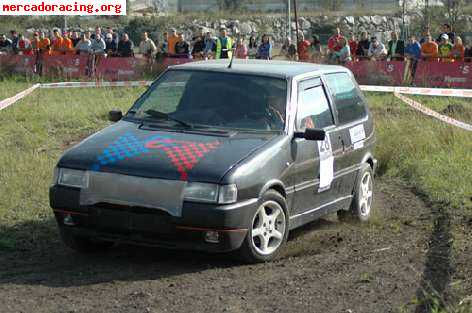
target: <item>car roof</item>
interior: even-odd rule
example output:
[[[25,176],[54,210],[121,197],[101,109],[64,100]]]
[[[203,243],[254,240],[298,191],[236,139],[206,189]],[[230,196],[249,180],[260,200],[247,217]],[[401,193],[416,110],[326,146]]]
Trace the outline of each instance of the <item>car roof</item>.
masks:
[[[233,73],[284,78],[292,78],[301,75],[311,73],[316,74],[320,74],[332,72],[347,72],[348,70],[342,66],[328,65],[324,65],[309,63],[289,61],[285,61],[273,60],[269,61],[265,60],[256,60],[234,59],[233,63],[231,68],[227,68],[231,60],[225,59],[223,60],[216,60],[191,62],[179,65],[171,66],[170,69],[185,70],[192,70],[211,71],[229,73]]]

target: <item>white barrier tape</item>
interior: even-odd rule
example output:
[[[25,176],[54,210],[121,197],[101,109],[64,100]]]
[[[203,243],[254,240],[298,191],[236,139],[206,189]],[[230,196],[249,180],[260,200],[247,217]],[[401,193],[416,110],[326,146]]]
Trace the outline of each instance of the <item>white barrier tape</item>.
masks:
[[[101,87],[133,87],[148,86],[153,82],[149,81],[133,81],[111,82],[102,82],[99,81],[95,82],[65,82],[53,83],[41,84],[40,88],[52,89],[55,88],[80,88]]]
[[[408,87],[401,87],[379,86],[365,85],[361,85],[360,87],[362,91],[382,92],[397,93],[415,95],[438,96],[457,97],[472,98],[472,89],[456,89],[434,88],[430,88]]]
[[[21,99],[25,97],[31,93],[36,89],[40,87],[40,84],[36,84],[34,85],[23,91],[22,91],[14,96],[0,101],[0,111],[8,107]]]
[[[472,125],[459,121],[447,116],[443,115],[424,106],[420,103],[409,98],[399,93],[394,93],[395,96],[407,104],[411,107],[417,110],[426,115],[433,117],[446,123],[463,129],[465,130],[472,131]]]

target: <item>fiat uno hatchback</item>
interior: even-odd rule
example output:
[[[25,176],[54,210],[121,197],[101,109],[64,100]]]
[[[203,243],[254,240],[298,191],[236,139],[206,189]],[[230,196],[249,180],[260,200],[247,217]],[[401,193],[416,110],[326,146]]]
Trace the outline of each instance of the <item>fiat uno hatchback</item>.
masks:
[[[276,61],[235,60],[231,68],[223,61],[199,62],[171,67],[158,78],[124,115],[119,111],[110,111],[110,120],[116,123],[91,136],[65,153],[58,162],[50,192],[50,205],[54,211],[63,241],[68,246],[80,252],[94,251],[121,242],[173,248],[223,252],[236,251],[249,262],[267,261],[276,257],[286,242],[289,231],[331,212],[337,212],[340,217],[353,217],[365,222],[370,217],[373,197],[373,173],[376,166],[373,150],[375,140],[372,119],[363,96],[351,72],[343,67]]]

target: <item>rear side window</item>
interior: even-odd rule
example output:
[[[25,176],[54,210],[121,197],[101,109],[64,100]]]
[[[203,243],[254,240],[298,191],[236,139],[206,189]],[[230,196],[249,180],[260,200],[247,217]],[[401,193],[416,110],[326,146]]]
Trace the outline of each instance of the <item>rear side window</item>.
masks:
[[[298,110],[297,113],[297,131],[303,131],[307,128],[319,128],[319,129],[334,125],[333,116],[323,87],[319,79],[315,79],[303,82],[299,86]]]
[[[351,77],[348,73],[337,73],[333,74],[327,74],[326,78],[330,91],[331,92],[337,109],[338,119],[340,123],[345,124],[365,117],[367,113],[363,96]]]

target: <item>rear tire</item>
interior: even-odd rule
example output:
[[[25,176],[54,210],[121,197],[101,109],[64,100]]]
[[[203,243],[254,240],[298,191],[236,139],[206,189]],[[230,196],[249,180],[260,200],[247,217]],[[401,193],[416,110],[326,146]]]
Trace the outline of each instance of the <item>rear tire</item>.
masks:
[[[63,243],[69,248],[73,250],[82,254],[88,254],[95,253],[106,250],[113,246],[114,244],[113,242],[101,241],[95,241],[88,237],[77,236],[65,230],[61,229],[60,233]]]
[[[249,222],[249,230],[245,238],[241,247],[238,251],[241,258],[245,261],[251,263],[267,262],[276,258],[287,240],[289,231],[289,217],[285,198],[275,190],[269,190],[261,197],[256,211]]]
[[[343,210],[337,212],[338,218],[345,221],[348,220],[354,220],[362,222],[366,222],[370,220],[372,213],[372,205],[374,198],[373,190],[374,182],[373,171],[369,164],[363,164],[358,174],[358,177],[355,185],[354,192],[354,197],[349,210],[347,211]]]

